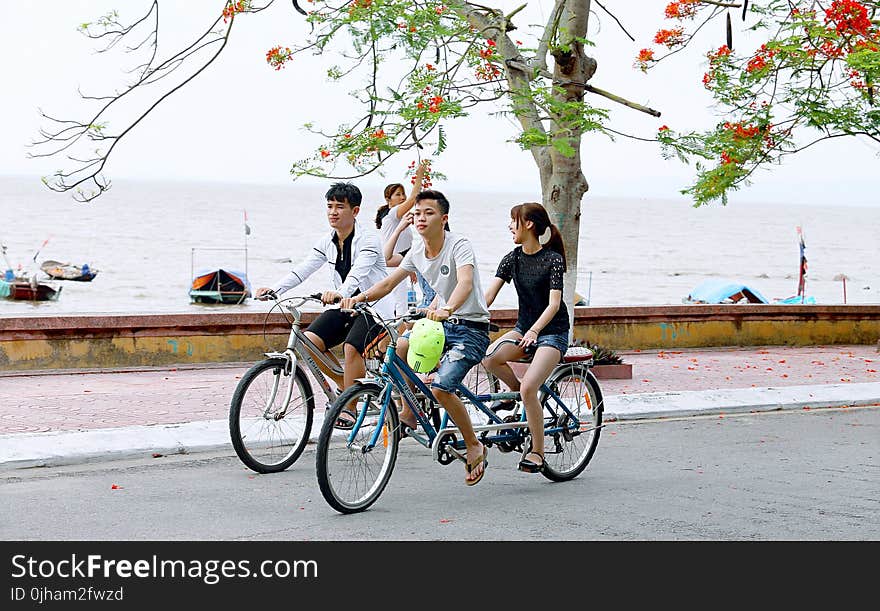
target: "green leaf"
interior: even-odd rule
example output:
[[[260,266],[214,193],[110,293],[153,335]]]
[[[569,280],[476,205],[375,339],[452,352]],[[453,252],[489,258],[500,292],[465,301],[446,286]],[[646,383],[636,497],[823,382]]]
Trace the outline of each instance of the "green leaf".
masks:
[[[435,155],[439,155],[446,149],[447,145],[446,137],[445,132],[442,126],[438,126],[438,142],[437,147],[435,151]]]

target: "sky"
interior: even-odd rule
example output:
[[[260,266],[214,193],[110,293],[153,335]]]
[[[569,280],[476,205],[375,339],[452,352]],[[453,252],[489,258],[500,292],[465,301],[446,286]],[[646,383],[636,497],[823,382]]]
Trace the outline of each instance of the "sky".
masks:
[[[356,108],[348,90],[362,85],[358,82],[335,85],[326,83],[325,69],[339,58],[301,56],[282,70],[274,71],[265,62],[265,50],[277,44],[293,47],[306,39],[308,26],[287,1],[280,1],[267,12],[242,16],[223,55],[191,84],[172,95],[120,142],[104,172],[112,179],[194,181],[291,184],[290,164],[313,151],[318,141],[301,128],[308,121],[331,129]],[[27,159],[28,145],[46,125],[37,110],[62,118],[87,116],[76,88],[93,95],[106,94],[125,83],[123,68],[134,65],[115,56],[94,54],[95,44],[76,31],[78,25],[119,7],[122,19],[139,16],[151,3],[143,0],[34,0],[6,4],[0,31],[0,81],[4,86],[0,109],[5,120],[0,152],[0,175],[47,175],[60,166],[57,159]],[[663,112],[659,119],[594,97],[590,102],[613,109],[610,128],[651,138],[661,124],[683,130],[712,126],[719,118],[700,82],[705,68],[705,51],[723,43],[722,21],[695,41],[694,48],[645,75],[632,67],[633,58],[661,25],[665,0],[604,1],[638,41],[631,42],[605,13],[597,14],[590,34],[599,68],[591,84]],[[822,143],[755,177],[753,185],[731,195],[731,201],[878,205],[878,148],[853,139]],[[538,175],[530,154],[505,141],[517,134],[509,119],[495,118],[478,109],[472,117],[453,121],[446,126],[450,147],[433,165],[448,178],[439,188],[454,190],[520,192],[540,197]],[[663,160],[656,144],[620,138],[613,142],[601,135],[590,135],[584,140],[582,156],[591,196],[666,199],[677,199],[694,176],[694,169],[674,160]],[[161,3],[160,54],[174,50],[205,28],[222,8],[223,0],[191,0]],[[517,22],[522,24],[516,35],[529,46],[530,23],[542,23],[552,0],[532,0]],[[358,179],[358,184],[368,188],[402,180],[412,156],[404,155],[388,164],[384,175]],[[492,4],[510,10],[521,4],[520,0]],[[747,45],[747,34],[737,34],[735,40]]]

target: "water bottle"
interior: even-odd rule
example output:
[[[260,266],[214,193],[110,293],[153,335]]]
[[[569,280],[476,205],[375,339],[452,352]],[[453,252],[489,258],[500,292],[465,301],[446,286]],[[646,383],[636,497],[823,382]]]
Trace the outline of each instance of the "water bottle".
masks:
[[[416,308],[418,304],[417,299],[416,292],[413,284],[411,282],[409,289],[407,293],[407,309],[412,310]]]

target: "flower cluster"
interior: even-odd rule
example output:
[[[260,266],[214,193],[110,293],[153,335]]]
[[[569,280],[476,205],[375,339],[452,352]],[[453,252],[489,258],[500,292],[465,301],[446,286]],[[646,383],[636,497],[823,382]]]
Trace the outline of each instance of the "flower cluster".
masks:
[[[858,90],[862,90],[866,87],[866,83],[862,79],[861,74],[856,70],[852,70],[849,72],[850,84],[851,86]]]
[[[275,46],[266,53],[266,62],[277,71],[284,67],[285,63],[293,59],[293,53],[288,47]]]
[[[353,16],[358,10],[363,9],[369,8],[372,4],[372,0],[354,0],[349,6],[348,10],[349,16]]]
[[[700,2],[699,0],[679,0],[679,1],[668,4],[665,10],[665,14],[666,18],[674,19],[681,19],[694,17]]]
[[[439,113],[444,102],[444,98],[440,95],[432,95],[432,91],[430,86],[426,86],[421,92],[422,96],[416,104],[416,109],[423,110],[427,108],[428,112],[433,113]]]
[[[422,178],[422,189],[430,189],[432,185],[431,170],[431,161],[427,159],[422,161],[425,167]],[[416,161],[412,161],[408,167],[408,174],[412,173],[410,181],[414,186],[417,176],[417,166]]]
[[[678,27],[671,29],[662,29],[657,32],[654,38],[654,43],[664,45],[670,48],[682,43],[684,40],[684,35],[683,28]]]
[[[750,73],[754,73],[762,71],[767,66],[767,62],[765,57],[759,53],[749,60],[746,66],[746,71]]]
[[[853,33],[853,32],[866,35],[871,27],[872,23],[868,16],[867,8],[860,3],[854,0],[834,0],[831,4],[830,8],[825,11],[825,24],[833,23],[835,27],[836,32],[841,35]]]
[[[756,125],[742,121],[736,122],[724,122],[722,126],[727,133],[727,139],[737,151],[745,151],[747,158],[752,147],[757,146],[761,149],[768,150],[776,145],[772,132],[772,124]],[[741,163],[742,160],[734,156],[731,151],[722,151],[721,160],[722,165]],[[766,107],[766,102],[761,104]]]
[[[494,40],[488,38],[486,48],[479,50],[479,57],[485,61],[477,67],[475,72],[477,79],[488,81],[498,78],[501,74],[500,68],[493,61],[497,59],[496,48],[496,44]]]
[[[756,125],[746,124],[742,122],[730,123],[732,122],[726,122],[723,124],[724,128],[732,132],[735,140],[747,140],[752,138],[762,132],[760,127]]]
[[[226,23],[237,13],[243,12],[250,8],[250,0],[236,0],[234,1],[228,2],[222,13],[224,23]]]
[[[714,52],[707,53],[707,57],[712,64],[717,63],[718,61],[731,55],[731,49],[727,45],[723,45]]]
[[[638,68],[644,72],[646,72],[650,62],[654,61],[654,53],[653,49],[644,48],[639,51],[633,66]]]

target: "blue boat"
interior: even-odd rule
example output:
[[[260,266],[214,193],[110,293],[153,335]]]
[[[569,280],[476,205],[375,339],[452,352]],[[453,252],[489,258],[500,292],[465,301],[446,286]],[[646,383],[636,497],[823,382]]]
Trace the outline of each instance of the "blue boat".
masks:
[[[693,289],[683,303],[704,304],[726,304],[747,303],[768,304],[769,302],[759,291],[740,282],[727,279],[710,279],[701,283]]]

